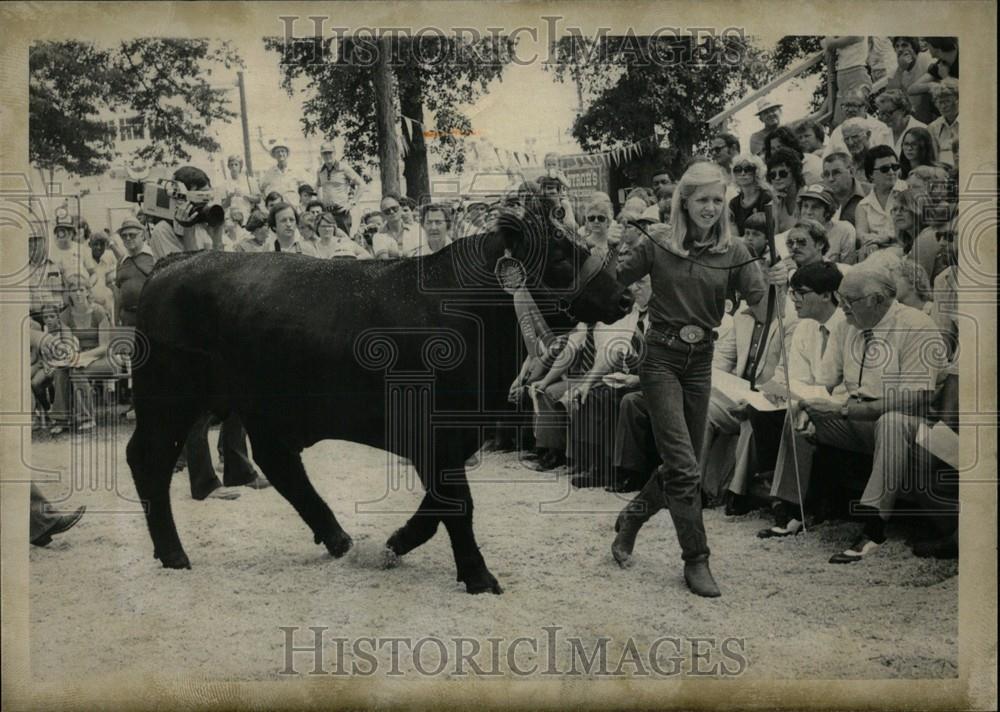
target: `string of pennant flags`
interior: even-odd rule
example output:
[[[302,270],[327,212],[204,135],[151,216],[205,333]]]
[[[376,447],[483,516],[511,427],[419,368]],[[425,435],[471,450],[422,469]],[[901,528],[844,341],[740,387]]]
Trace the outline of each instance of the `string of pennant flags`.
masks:
[[[659,146],[659,137],[655,134],[631,143],[601,152],[572,155],[578,165],[593,165],[616,166],[634,159]],[[543,164],[536,152],[514,151],[498,147],[487,139],[483,139],[483,143],[491,150],[500,164],[509,167],[515,165],[519,167]],[[402,155],[406,156],[412,143],[415,129],[424,130],[427,128],[421,121],[402,115],[401,143]],[[469,144],[468,148],[475,156],[477,160],[482,160],[479,145],[474,141]],[[563,161],[568,157],[562,156]]]

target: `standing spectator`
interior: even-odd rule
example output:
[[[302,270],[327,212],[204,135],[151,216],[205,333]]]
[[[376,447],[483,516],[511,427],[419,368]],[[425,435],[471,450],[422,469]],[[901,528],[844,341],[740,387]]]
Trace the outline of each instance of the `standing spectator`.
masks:
[[[856,269],[844,277],[837,296],[845,315],[844,326],[831,336],[821,365],[819,382],[829,388],[845,385],[849,398],[843,404],[825,399],[805,399],[801,403],[817,443],[874,456],[874,465],[859,505],[870,515],[861,533],[848,549],[831,557],[830,563],[853,563],[876,552],[885,539],[885,521],[891,516],[898,493],[911,483],[909,444],[914,441],[916,430],[934,392],[938,368],[927,355],[935,352],[935,341],[941,340],[934,322],[928,315],[897,302],[895,282],[885,271]]]
[[[652,177],[652,189],[657,201],[655,205],[649,207],[642,213],[642,217],[657,222],[665,223],[669,221],[672,198],[675,186],[670,171],[666,166],[655,168]]]
[[[114,295],[110,288],[115,276],[116,260],[114,254],[107,249],[109,244],[108,235],[103,231],[96,231],[90,236],[89,245],[92,259],[95,265],[95,269],[91,277],[91,294],[92,300],[103,308],[115,324],[115,314]]]
[[[823,180],[825,185],[837,201],[837,211],[833,219],[844,220],[855,226],[855,214],[857,206],[867,193],[867,184],[861,184],[855,177],[853,162],[849,154],[843,153],[835,153],[827,156],[824,160]]]
[[[925,128],[918,128],[907,129],[902,139],[900,161],[901,170],[900,175],[903,180],[907,179],[913,170],[922,166],[931,166],[937,163],[938,157],[937,145],[931,133]]]
[[[278,143],[270,148],[270,154],[275,161],[275,165],[264,173],[260,179],[261,192],[266,195],[272,192],[277,192],[281,194],[283,201],[290,205],[297,205],[299,201],[298,188],[302,182],[288,164],[290,150],[285,143]]]
[[[610,249],[609,240],[609,229],[613,212],[613,208],[610,199],[606,195],[597,193],[589,200],[585,208],[585,217],[584,236],[587,246],[591,253],[607,258]]]
[[[32,232],[29,238],[29,286],[30,314],[35,315],[41,313],[43,305],[55,303],[63,304],[63,279],[60,265],[48,257],[47,237],[40,230]]]
[[[384,221],[380,231],[372,238],[372,251],[375,259],[389,259],[409,256],[419,248],[419,235],[416,228],[404,225],[399,196],[388,194],[381,199],[380,207]]]
[[[228,156],[226,169],[218,186],[220,196],[223,207],[230,211],[237,208],[244,215],[248,215],[251,209],[261,201],[260,188],[256,179],[244,171],[243,158],[237,154]]]
[[[176,252],[223,248],[223,223],[210,225],[204,220],[195,218],[204,203],[183,199],[175,199],[176,209],[174,219],[160,220],[155,224],[150,232],[149,244],[154,256],[158,259]],[[189,193],[208,193],[212,188],[208,175],[204,171],[192,166],[184,166],[174,172],[173,179],[182,184]]]
[[[957,164],[953,152],[953,144],[958,141],[959,131],[959,97],[958,80],[949,77],[944,79],[932,88],[931,93],[934,105],[941,115],[929,124],[928,130],[939,148],[938,160],[957,168]]]
[[[248,219],[244,230],[250,234],[235,246],[234,251],[248,253],[274,251],[274,236],[268,224],[268,216],[256,209]]]
[[[122,223],[117,232],[124,247],[124,254],[117,265],[115,281],[117,290],[117,322],[120,326],[131,327],[135,325],[140,293],[154,266],[155,258],[145,239],[145,232],[141,224],[132,219],[126,219]]]
[[[870,252],[891,241],[896,234],[892,216],[893,190],[899,180],[900,165],[895,154],[889,146],[880,145],[869,150],[866,156],[865,173],[872,186],[872,190],[858,203],[855,213],[857,239],[860,245],[858,261],[863,260]]]
[[[732,174],[734,183],[740,194],[729,201],[730,214],[738,234],[743,236],[746,221],[751,215],[769,210],[771,203],[771,194],[766,179],[766,166],[759,156],[747,153],[738,155],[733,161]]]
[[[480,201],[474,201],[469,203],[465,206],[464,217],[461,228],[460,237],[466,237],[481,234],[487,230],[486,220],[489,208],[487,203]]]
[[[110,338],[111,322],[105,310],[91,301],[91,291],[87,278],[74,273],[67,280],[67,292],[69,303],[59,316],[63,331],[66,336],[75,338],[79,345],[79,353],[74,353],[70,361],[56,368],[54,373],[55,401],[53,408],[53,426],[49,433],[57,436],[73,424],[81,431],[88,431],[95,427],[90,385],[90,378],[112,378],[116,373],[106,355]]]
[[[557,177],[541,176],[537,180],[544,196],[556,202],[562,212],[562,216],[559,221],[572,234],[576,234],[578,226],[571,203],[568,198],[564,195],[564,185],[561,179]]]
[[[838,125],[846,118],[842,103],[852,92],[859,89],[871,91],[872,82],[867,67],[869,48],[866,36],[829,36],[820,41],[824,49],[835,52],[835,63],[837,98],[833,121],[834,125]]]
[[[335,157],[334,145],[329,141],[321,145],[322,164],[317,172],[316,185],[319,191],[319,196],[326,208],[333,213],[341,230],[350,235],[352,224],[351,209],[356,203],[364,182],[360,175],[343,161]]]
[[[767,135],[774,130],[781,124],[782,104],[774,102],[768,99],[762,99],[758,101],[756,115],[763,125],[762,129],[751,135],[750,142],[750,153],[759,156],[763,154],[766,144],[765,140]]]
[[[77,229],[75,224],[70,216],[57,213],[54,231],[55,243],[48,252],[48,258],[59,266],[64,282],[72,275],[83,275],[89,278],[94,274],[96,266],[88,250],[76,240]]]
[[[844,220],[833,220],[833,215],[836,210],[837,204],[833,194],[820,183],[803,188],[798,194],[798,212],[800,220],[814,220],[825,229],[827,248],[824,252],[824,257],[827,261],[846,264],[854,264],[856,257],[856,234],[854,226]]]
[[[866,124],[870,132],[869,139],[869,147],[882,144],[893,146],[892,130],[876,117],[868,115],[868,94],[866,89],[858,89],[843,97],[842,106],[844,113],[844,120],[855,118],[862,119]],[[843,122],[831,131],[831,136],[824,151],[823,157],[836,152],[849,152],[842,136]]]
[[[907,131],[916,127],[926,128],[925,124],[911,115],[911,106],[907,95],[900,90],[888,90],[876,97],[876,105],[878,109],[879,118],[889,127],[892,133],[892,146],[898,157],[902,155],[902,140]]]
[[[710,146],[710,151],[713,161],[717,163],[724,171],[727,175],[731,175],[733,160],[740,152],[740,145],[739,140],[734,134],[727,132],[721,132],[712,139]]]
[[[286,203],[279,203],[271,207],[268,216],[268,225],[275,235],[274,249],[278,252],[288,252],[302,254],[317,257],[316,247],[312,243],[303,239],[297,228],[297,217],[295,208],[291,205]]]
[[[775,209],[775,232],[784,232],[793,226],[797,217],[797,194],[804,184],[802,173],[801,155],[790,149],[780,147],[777,151],[773,152],[770,159],[767,163],[767,178],[773,190]]]
[[[889,78],[886,88],[900,90],[909,96],[911,102],[913,115],[922,122],[928,123],[934,119],[936,113],[926,92],[910,93],[910,87],[925,75],[933,60],[929,53],[921,50],[919,39],[915,37],[906,37],[901,36],[893,38],[893,45],[897,58],[897,71]]]
[[[898,62],[891,38],[883,36],[870,36],[869,41],[868,63],[872,81],[877,82],[886,77],[894,75],[897,70]]]

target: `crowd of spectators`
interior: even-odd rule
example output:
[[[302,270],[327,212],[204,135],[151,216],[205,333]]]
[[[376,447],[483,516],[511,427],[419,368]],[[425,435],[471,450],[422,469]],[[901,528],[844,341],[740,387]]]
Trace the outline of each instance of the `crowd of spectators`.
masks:
[[[766,490],[774,523],[760,531],[761,538],[791,536],[829,515],[832,483],[847,487],[849,476],[828,463],[860,454],[865,474],[854,511],[864,523],[856,542],[830,560],[846,564],[873,555],[886,538],[886,523],[904,500],[939,514],[939,538],[913,546],[919,555],[957,555],[955,501],[934,476],[945,466],[917,445],[918,432],[940,425],[956,432],[957,318],[958,47],[953,39],[834,37],[824,43],[836,56],[837,100],[828,127],[809,117],[783,124],[782,106],[764,98],[758,105],[762,126],[745,151],[735,135],[722,131],[693,163],[714,162],[725,188],[725,222],[752,257],[784,265],[788,276],[771,309],[729,284],[712,360],[713,388],[698,454],[703,502],[737,514],[747,511],[755,491]],[[226,215],[222,225],[139,216],[125,220],[113,235],[94,233],[84,242],[74,221],[56,221],[51,242],[46,234],[31,235],[32,387],[39,424],[57,432],[94,427],[89,383],[119,375],[106,353],[111,328],[133,326],[139,293],[157,260],[176,252],[205,249],[239,252],[294,252],[322,259],[407,259],[434,253],[452,242],[489,230],[497,205],[478,201],[418,205],[407,197],[388,194],[354,226],[350,215],[365,181],[324,143],[321,164],[312,186],[288,168],[289,147],[279,143],[268,148],[276,163],[257,178],[245,174],[240,157],[232,156],[216,185],[198,168],[182,167],[173,176],[190,191],[214,189]],[[526,439],[500,428],[495,447],[522,447],[537,470],[569,467],[574,485],[624,492],[639,490],[664,459],[653,436],[657,394],[644,393],[636,373],[652,323],[650,303],[660,298],[648,275],[634,283],[634,311],[616,324],[581,324],[566,334],[552,334],[520,308],[529,355],[510,388],[510,399],[535,413],[534,429]],[[617,214],[609,195],[594,193],[574,212],[556,161],[547,159],[539,187],[556,203],[565,232],[612,265],[623,265],[685,206],[670,167],[657,168],[648,187],[635,186]],[[752,405],[739,382],[764,392],[773,409]],[[240,425],[229,421],[231,451],[246,456]],[[943,340],[948,360],[929,360],[934,340]],[[76,346],[73,360],[59,360],[58,352],[68,339]],[[249,464],[241,483],[259,478]]]

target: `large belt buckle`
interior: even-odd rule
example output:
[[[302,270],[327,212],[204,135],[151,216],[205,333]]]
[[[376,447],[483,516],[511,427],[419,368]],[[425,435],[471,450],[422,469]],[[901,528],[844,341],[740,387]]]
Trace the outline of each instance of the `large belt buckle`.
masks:
[[[689,344],[694,344],[704,340],[705,330],[697,325],[684,325],[679,331],[679,335],[682,341]]]

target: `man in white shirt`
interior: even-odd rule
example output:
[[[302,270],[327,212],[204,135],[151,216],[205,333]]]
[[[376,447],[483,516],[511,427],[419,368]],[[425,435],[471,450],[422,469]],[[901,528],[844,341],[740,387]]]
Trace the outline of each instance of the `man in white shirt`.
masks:
[[[940,352],[941,335],[931,317],[921,311],[896,302],[896,281],[884,270],[858,269],[852,270],[842,281],[837,297],[846,319],[830,336],[817,381],[829,389],[844,386],[849,396],[845,404],[821,398],[800,401],[817,443],[855,452],[873,453],[874,465],[857,510],[869,513],[866,526],[850,548],[831,557],[830,563],[853,563],[876,552],[885,539],[885,521],[891,516],[899,493],[912,487],[912,445],[918,428],[934,394],[939,367],[928,355]]]
[[[272,192],[279,192],[286,203],[295,206],[299,204],[298,188],[303,183],[290,167],[288,161],[290,150],[284,143],[278,143],[270,148],[270,153],[276,164],[260,177],[260,186],[261,194],[266,195]]]
[[[892,131],[883,122],[867,113],[869,92],[864,88],[846,93],[841,103],[844,114],[844,121],[853,118],[858,118],[862,120],[870,131],[869,140],[869,147],[883,144],[893,146]],[[831,153],[842,152],[850,153],[843,139],[843,121],[831,133],[827,146],[823,154],[824,158]]]
[[[375,259],[390,259],[402,257],[408,257],[419,251],[420,241],[419,228],[415,226],[406,226],[403,221],[399,196],[390,194],[383,197],[380,206],[384,221],[381,230],[372,238],[372,251]]]
[[[830,335],[844,320],[844,314],[838,307],[835,295],[844,276],[832,263],[819,261],[796,270],[790,281],[790,294],[799,321],[787,347],[788,363],[780,365],[774,378],[778,381],[812,386],[817,384],[822,360],[828,346]],[[760,443],[775,439],[772,430],[780,428],[780,444],[774,459],[775,464],[771,492],[775,525],[757,533],[760,538],[782,537],[799,533],[803,529],[802,512],[810,483],[814,447],[802,434],[792,429],[784,417],[779,425],[772,419],[753,419],[755,434]],[[770,459],[758,446],[759,467],[765,468]]]
[[[957,142],[959,134],[959,96],[958,81],[950,76],[931,86],[931,92],[932,100],[941,115],[928,125],[928,130],[937,142],[939,151],[938,156],[939,160],[954,167],[953,143]]]
[[[315,246],[302,238],[297,228],[298,221],[296,212],[294,207],[286,203],[279,203],[271,207],[268,216],[268,224],[276,238],[274,244],[275,251],[302,254],[318,257]]]

